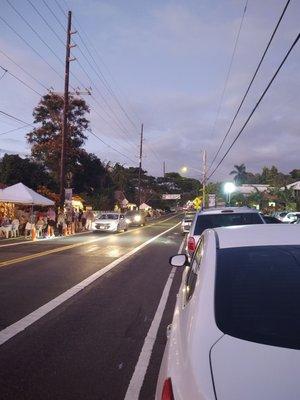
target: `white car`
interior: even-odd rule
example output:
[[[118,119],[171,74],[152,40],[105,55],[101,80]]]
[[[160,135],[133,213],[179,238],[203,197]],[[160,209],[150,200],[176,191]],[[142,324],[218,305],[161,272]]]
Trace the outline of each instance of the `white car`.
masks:
[[[155,400],[300,400],[300,229],[300,225],[266,224],[253,226],[236,226],[206,230],[201,237],[190,266],[186,267],[176,304],[172,324],[168,331],[168,339],[161,365]],[[188,263],[187,254],[172,256],[170,261],[173,266],[182,267]]]
[[[287,223],[295,223],[300,217],[300,212],[290,212],[286,214],[281,220],[282,222]]]
[[[185,214],[181,223],[181,233],[184,234],[189,232],[191,225],[196,214],[196,212],[191,211],[187,211]]]
[[[95,220],[92,224],[92,230],[95,231],[118,232],[123,231],[127,231],[128,227],[124,214],[113,212],[109,212],[105,213],[101,213]]]
[[[221,208],[215,208],[202,210],[197,213],[190,228],[187,238],[187,245],[186,250],[188,255],[192,256],[200,236],[205,229],[237,225],[260,224],[264,224],[265,222],[257,210],[246,207],[225,207]]]

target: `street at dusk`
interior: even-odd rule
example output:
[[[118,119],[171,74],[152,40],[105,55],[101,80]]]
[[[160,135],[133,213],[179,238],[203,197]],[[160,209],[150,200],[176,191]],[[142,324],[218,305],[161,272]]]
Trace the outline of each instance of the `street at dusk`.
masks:
[[[0,20],[0,400],[300,400],[300,339],[300,67],[300,0],[2,0]]]
[[[1,399],[105,399],[109,400],[124,398],[131,378],[172,267],[168,266],[168,258],[177,252],[182,241],[178,226],[179,216],[170,219],[158,221],[143,228],[134,228],[126,233],[112,236],[104,234],[92,234],[80,235],[64,240],[55,240],[4,247],[0,247],[1,254],[0,283],[1,323],[0,343],[5,337],[5,329],[16,323],[94,274],[103,270],[106,266],[155,237],[160,236],[110,270],[49,312],[25,330],[17,334],[0,346],[0,377]],[[166,329],[171,320],[180,276],[179,272],[174,277],[170,293],[154,345],[142,392],[145,399],[153,398],[162,352],[166,339]],[[47,255],[42,252],[58,249],[63,251]],[[40,253],[40,257],[33,259],[29,257]],[[27,261],[18,261],[22,257],[28,257]]]

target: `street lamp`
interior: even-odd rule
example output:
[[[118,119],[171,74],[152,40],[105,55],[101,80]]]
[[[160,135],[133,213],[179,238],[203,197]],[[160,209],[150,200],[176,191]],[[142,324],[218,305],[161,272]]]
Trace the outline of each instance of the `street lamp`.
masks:
[[[199,179],[199,181],[202,186],[203,198],[202,207],[205,208],[205,204],[206,188],[206,174],[205,169],[203,170],[201,170],[191,167],[184,166],[180,168],[180,172],[182,173],[186,173],[190,170],[196,171],[197,172],[203,175],[203,178],[201,179]]]
[[[236,187],[234,183],[232,182],[226,182],[224,185],[224,191],[227,195],[228,206],[229,204],[230,206],[231,195],[236,189]]]

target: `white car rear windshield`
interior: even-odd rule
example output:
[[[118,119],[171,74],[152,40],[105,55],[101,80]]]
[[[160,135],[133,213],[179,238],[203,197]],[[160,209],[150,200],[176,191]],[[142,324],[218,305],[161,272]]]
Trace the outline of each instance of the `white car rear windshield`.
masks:
[[[194,235],[201,235],[205,229],[237,225],[262,224],[264,223],[258,213],[223,213],[221,214],[203,214],[198,215],[194,231]]]
[[[220,330],[226,334],[245,340],[276,346],[296,349],[300,349],[300,246],[261,246],[257,247],[231,248],[218,250],[217,259],[217,268],[215,290],[215,314],[216,322]]]

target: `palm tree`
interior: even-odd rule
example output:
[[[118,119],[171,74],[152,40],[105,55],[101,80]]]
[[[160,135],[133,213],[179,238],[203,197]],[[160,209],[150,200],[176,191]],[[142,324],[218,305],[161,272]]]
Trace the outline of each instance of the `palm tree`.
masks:
[[[245,164],[240,164],[242,165],[234,165],[234,167],[235,169],[230,172],[230,175],[235,175],[234,178],[235,183],[236,185],[240,185],[246,182],[247,178],[246,168]]]

